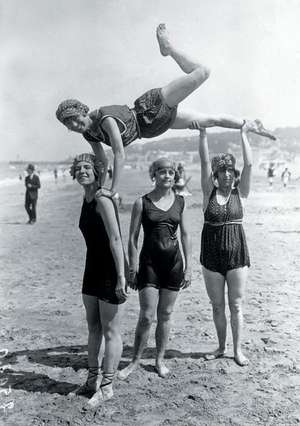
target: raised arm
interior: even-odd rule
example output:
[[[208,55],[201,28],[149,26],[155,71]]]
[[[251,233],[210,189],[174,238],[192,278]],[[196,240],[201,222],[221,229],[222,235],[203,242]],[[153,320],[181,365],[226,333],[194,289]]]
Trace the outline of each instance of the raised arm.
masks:
[[[121,177],[123,167],[125,158],[125,154],[122,140],[120,132],[117,124],[115,120],[111,117],[107,117],[102,124],[103,129],[105,130],[109,137],[112,149],[114,156],[114,163],[112,180],[112,184],[110,189],[113,194],[118,192],[118,188]]]
[[[202,128],[199,133],[199,150],[201,169],[201,186],[203,193],[204,197],[209,196],[213,188],[213,184],[211,178],[211,167],[209,158],[209,154],[207,138],[206,129]]]
[[[113,201],[107,197],[100,196],[96,198],[97,202],[97,212],[102,218],[108,237],[109,237],[110,247],[114,260],[117,273],[117,279],[116,294],[120,300],[127,298],[126,288],[125,271],[124,255],[123,246],[118,223],[115,210],[113,205]],[[99,269],[99,275],[101,272]]]
[[[133,206],[131,217],[130,229],[129,234],[128,251],[129,259],[130,277],[130,281],[129,285],[136,290],[136,276],[138,269],[138,240],[141,226],[142,212],[142,199],[140,198],[136,200]]]
[[[240,183],[240,191],[241,197],[246,198],[248,197],[250,190],[251,179],[252,171],[252,151],[247,135],[247,128],[245,124],[241,130],[241,141],[243,160],[244,163]]]
[[[191,284],[192,272],[191,266],[192,246],[192,242],[188,228],[187,223],[188,223],[186,215],[186,207],[185,205],[181,216],[180,226],[181,240],[184,257],[185,264],[184,277],[184,281],[183,288],[187,288]]]

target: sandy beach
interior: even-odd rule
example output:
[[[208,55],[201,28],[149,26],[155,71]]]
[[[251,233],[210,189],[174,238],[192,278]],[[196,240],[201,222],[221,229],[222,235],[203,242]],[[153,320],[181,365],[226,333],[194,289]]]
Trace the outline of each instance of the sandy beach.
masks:
[[[85,258],[85,244],[78,227],[82,198],[82,189],[69,179],[42,183],[37,209],[38,221],[34,226],[26,225],[23,182],[0,189],[2,204],[0,213],[1,237],[1,296],[0,328],[1,348],[8,348],[8,355],[1,359],[1,379],[9,378],[0,390],[11,389],[10,395],[0,392],[0,424],[9,426],[50,425],[141,425],[145,426],[190,425],[291,425],[300,423],[300,302],[299,287],[300,181],[292,181],[289,187],[284,190],[278,179],[271,192],[265,178],[254,178],[252,194],[246,204],[245,227],[251,258],[251,267],[244,306],[245,329],[244,336],[244,350],[250,361],[250,366],[242,368],[236,365],[232,358],[232,342],[230,329],[228,357],[207,362],[202,354],[216,348],[216,338],[211,311],[199,263],[200,237],[203,219],[201,204],[200,173],[194,169],[190,186],[193,196],[187,198],[190,228],[193,239],[193,285],[179,295],[173,318],[173,326],[166,356],[172,374],[166,379],[159,378],[154,370],[155,347],[153,330],[141,367],[125,381],[116,380],[114,398],[94,412],[81,413],[85,398],[69,394],[86,379],[87,371],[87,330],[81,296],[81,283]],[[124,205],[120,215],[123,236],[126,246],[131,206],[134,199],[152,188],[147,174],[126,169],[121,190]],[[131,291],[127,304],[123,324],[124,349],[120,367],[126,366],[130,360],[138,311],[138,295]]]

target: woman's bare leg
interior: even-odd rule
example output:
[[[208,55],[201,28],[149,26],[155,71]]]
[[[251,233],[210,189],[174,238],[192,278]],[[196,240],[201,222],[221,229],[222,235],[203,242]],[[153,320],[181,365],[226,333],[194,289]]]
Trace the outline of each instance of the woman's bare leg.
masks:
[[[157,324],[155,336],[156,338],[156,347],[157,351],[156,362],[156,368],[159,376],[164,378],[169,374],[169,370],[164,363],[164,357],[169,337],[171,322],[171,317],[178,294],[178,292],[165,289],[161,289],[160,291],[158,307],[157,308]]]
[[[176,106],[193,92],[206,81],[210,74],[209,68],[195,60],[189,57],[186,53],[181,51],[172,43],[167,30],[165,24],[160,24],[157,28],[157,37],[160,49],[162,55],[172,57],[186,75],[175,79],[167,85],[162,88],[162,96],[169,107]],[[239,129],[247,122],[248,131],[252,132],[265,137],[275,140],[273,133],[263,127],[261,120],[246,120],[225,114],[219,115],[214,115],[195,113],[182,112],[178,111],[177,116],[173,124],[172,128],[177,129],[194,129],[198,130],[202,127],[214,127],[216,126],[226,128]]]
[[[207,292],[212,305],[213,311],[213,318],[217,333],[219,345],[218,349],[212,353],[208,353],[206,356],[207,359],[211,359],[220,357],[224,355],[226,351],[226,345],[227,323],[225,313],[225,278],[222,274],[215,272],[209,270],[203,267],[202,270]]]
[[[229,304],[231,315],[231,324],[233,340],[234,352],[234,358],[237,364],[241,366],[248,365],[249,362],[247,358],[243,355],[241,347],[242,343],[241,342],[243,323],[242,302],[244,295],[248,271],[248,267],[244,267],[228,271],[226,278],[228,287],[228,292]]]
[[[198,130],[204,127],[220,127],[234,129],[241,129],[246,123],[248,131],[274,140],[276,139],[272,132],[264,128],[264,127],[260,120],[246,120],[231,115],[225,114],[217,114],[209,115],[211,114],[200,113],[193,111],[185,111],[178,108],[176,117],[174,122],[170,128],[177,129],[187,129]]]
[[[103,355],[103,350],[100,354],[100,350],[102,339],[102,329],[100,316],[99,311],[99,305],[98,298],[91,296],[83,294],[83,301],[85,308],[86,312],[86,316],[88,327],[88,364],[89,370],[88,377],[86,383],[77,390],[75,394],[84,394],[92,392],[92,393],[96,392],[100,385],[100,372]]]
[[[139,291],[140,311],[139,318],[135,333],[134,352],[132,360],[129,365],[119,372],[118,376],[121,380],[125,380],[132,372],[136,370],[140,362],[142,355],[147,343],[149,336],[151,326],[155,317],[155,313],[158,301],[159,294],[158,290],[154,288],[149,286]]]
[[[101,322],[102,324],[105,341],[105,349],[103,367],[103,378],[99,389],[88,402],[89,408],[96,408],[101,402],[113,398],[113,381],[121,356],[123,347],[122,344],[122,340],[120,332],[120,327],[123,310],[123,305],[116,305],[99,300]]]
[[[169,107],[173,107],[177,105],[194,91],[209,77],[210,72],[208,68],[191,58],[172,44],[167,30],[165,24],[160,24],[157,28],[157,38],[162,55],[172,57],[186,75],[174,80],[164,87],[162,89],[162,96]]]

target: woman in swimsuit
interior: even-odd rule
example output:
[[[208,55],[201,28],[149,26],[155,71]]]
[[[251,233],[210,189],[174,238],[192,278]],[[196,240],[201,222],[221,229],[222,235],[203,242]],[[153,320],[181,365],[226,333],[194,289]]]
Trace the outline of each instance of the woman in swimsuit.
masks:
[[[96,157],[91,154],[82,154],[75,157],[71,170],[71,174],[84,189],[84,198],[80,218],[79,227],[85,239],[87,250],[82,292],[83,302],[85,307],[88,330],[88,361],[89,373],[86,383],[75,393],[80,394],[94,394],[87,404],[87,408],[94,408],[103,401],[110,399],[113,395],[113,380],[118,366],[122,351],[122,341],[120,331],[120,325],[123,309],[123,304],[127,298],[125,276],[126,259],[125,259],[121,237],[117,210],[112,198],[104,196],[95,196],[98,189],[98,178],[99,169],[96,164]],[[103,335],[105,342],[102,380],[100,380],[100,374],[101,363],[98,358]]]
[[[252,159],[252,153],[247,136],[247,124],[241,130],[241,142],[244,166],[239,179],[239,172],[235,167],[236,160],[232,154],[218,154],[209,161],[209,154],[205,128],[200,131],[199,151],[201,162],[201,182],[203,198],[204,224],[201,239],[201,252],[200,259],[207,291],[213,310],[213,316],[219,343],[219,348],[215,352],[206,355],[208,359],[222,357],[226,351],[226,333],[227,323],[225,313],[225,281],[227,284],[234,352],[234,359],[238,365],[243,366],[248,364],[248,360],[242,352],[241,346],[243,321],[242,304],[250,261],[246,239],[242,225],[243,209],[241,198],[247,198],[250,190]]]
[[[150,176],[155,182],[155,187],[151,192],[136,200],[132,210],[129,241],[130,279],[131,287],[139,290],[140,312],[135,335],[133,361],[124,369],[119,372],[119,378],[126,379],[139,365],[144,348],[146,347],[151,325],[157,312],[156,343],[157,352],[156,359],[156,370],[161,377],[165,377],[170,372],[164,363],[164,357],[169,335],[171,315],[180,289],[188,287],[191,282],[191,241],[187,231],[185,202],[182,196],[175,194],[172,188],[174,184],[175,172],[175,164],[167,159],[162,158],[155,161],[150,168]],[[138,241],[141,225],[143,226],[144,236],[143,244],[138,265]],[[179,243],[176,235],[178,226],[180,230],[184,261],[179,247]]]
[[[241,129],[246,120],[227,115],[212,115],[195,112],[189,112],[181,108],[179,104],[207,80],[211,71],[205,66],[196,61],[177,48],[171,41],[165,24],[159,24],[156,32],[161,54],[165,56],[170,56],[178,65],[185,74],[163,87],[150,90],[134,101],[134,107],[130,108],[126,105],[117,105],[105,106],[89,113],[89,108],[78,100],[69,99],[60,103],[56,112],[57,117],[68,129],[82,134],[85,139],[90,143],[96,155],[105,166],[107,171],[108,163],[102,143],[111,146],[114,155],[113,174],[110,191],[101,189],[103,193],[108,191],[112,197],[117,192],[125,157],[124,148],[137,138],[151,138],[162,134],[169,129],[198,129],[202,127],[209,127],[218,126],[226,128]],[[276,139],[263,125],[259,120],[248,122],[248,130],[271,139]]]

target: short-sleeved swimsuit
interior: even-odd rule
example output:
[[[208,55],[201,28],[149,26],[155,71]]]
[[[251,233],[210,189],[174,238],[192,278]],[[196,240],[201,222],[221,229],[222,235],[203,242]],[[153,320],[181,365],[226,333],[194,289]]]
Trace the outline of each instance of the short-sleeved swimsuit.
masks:
[[[184,207],[184,199],[181,195],[176,195],[172,206],[166,211],[159,209],[151,200],[148,194],[142,197],[143,210],[142,211],[142,224],[144,232],[144,239],[139,261],[139,269],[137,277],[139,291],[147,286],[154,287],[158,289],[164,288],[169,290],[178,291],[182,284],[184,276],[183,273],[183,262],[176,233]]]
[[[85,239],[87,248],[85,269],[84,273],[83,282],[82,293],[86,295],[94,296],[105,302],[113,304],[118,304],[123,303],[123,300],[120,302],[116,295],[115,289],[117,282],[117,273],[113,256],[110,247],[110,243],[101,215],[96,210],[97,203],[95,199],[88,203],[84,198],[79,224],[79,227]],[[116,215],[118,214],[114,204]]]
[[[250,259],[244,230],[242,225],[243,213],[243,209],[240,198],[238,188],[233,189],[229,198],[226,204],[221,205],[217,202],[215,186],[210,197],[209,202],[204,214],[204,224],[201,239],[201,248],[200,261],[203,266],[209,270],[220,273],[225,276],[228,271],[234,269],[246,266],[250,267]]]
[[[171,108],[166,103],[161,93],[161,88],[149,90],[137,99],[134,103],[134,108],[130,108],[126,105],[114,105],[102,107],[88,114],[92,120],[92,124],[89,130],[83,133],[85,139],[92,142],[101,142],[109,146],[111,145],[108,135],[102,127],[102,123],[105,118],[110,117],[115,119],[121,134],[123,145],[125,147],[138,138],[151,138],[162,134],[170,128],[176,118],[177,106]]]

